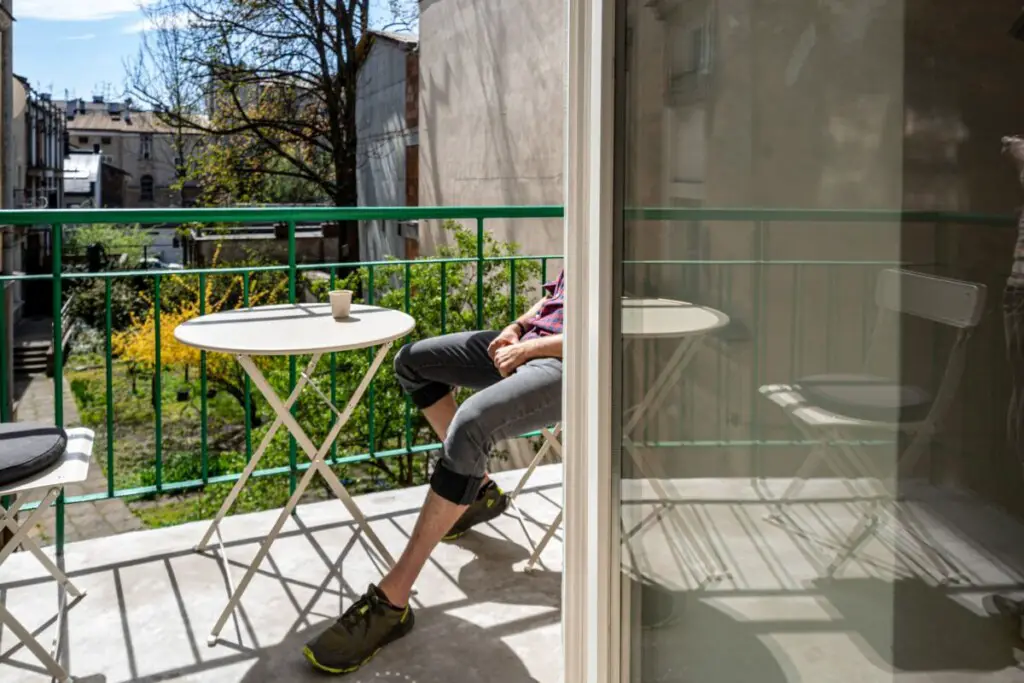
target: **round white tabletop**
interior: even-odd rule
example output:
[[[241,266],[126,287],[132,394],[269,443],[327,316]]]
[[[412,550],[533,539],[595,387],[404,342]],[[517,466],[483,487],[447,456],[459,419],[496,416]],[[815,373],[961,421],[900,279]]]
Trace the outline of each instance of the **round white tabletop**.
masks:
[[[706,334],[726,326],[730,321],[726,314],[711,308],[684,302],[666,299],[623,297],[622,302],[622,333],[625,338],[678,338],[693,335]]]
[[[175,339],[183,344],[207,351],[258,356],[287,356],[346,351],[384,344],[406,336],[415,328],[415,321],[410,315],[395,310],[352,303],[350,318],[342,320],[333,319],[329,303],[268,306],[219,312],[194,319],[177,327],[174,332]]]

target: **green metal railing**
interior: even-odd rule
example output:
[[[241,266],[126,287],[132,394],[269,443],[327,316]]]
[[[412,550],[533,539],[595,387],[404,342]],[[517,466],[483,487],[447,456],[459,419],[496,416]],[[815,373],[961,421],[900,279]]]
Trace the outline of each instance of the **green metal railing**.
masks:
[[[57,550],[62,552],[65,504],[184,491],[237,480],[240,473],[212,475],[209,470],[209,413],[206,352],[200,355],[200,439],[201,477],[184,481],[166,481],[164,469],[160,327],[161,317],[161,282],[169,277],[195,276],[199,281],[201,314],[205,313],[205,295],[211,276],[240,275],[243,280],[242,305],[249,305],[252,279],[257,273],[285,273],[288,279],[287,300],[296,302],[299,274],[312,270],[328,271],[332,287],[339,269],[365,269],[369,276],[365,299],[372,304],[381,293],[375,290],[375,269],[397,266],[404,269],[404,309],[411,309],[410,275],[414,267],[439,267],[442,333],[449,330],[449,311],[445,300],[449,264],[476,264],[475,318],[478,328],[485,323],[485,264],[508,263],[511,289],[508,317],[517,312],[517,262],[539,260],[543,279],[549,278],[549,261],[562,259],[559,255],[491,257],[485,256],[486,221],[562,219],[562,207],[290,208],[0,211],[0,225],[49,226],[53,256],[51,273],[0,275],[0,282],[51,282],[54,328],[54,421],[64,425],[64,367],[61,321],[66,282],[85,279],[103,280],[105,296],[104,327],[106,426],[106,491],[57,501]],[[717,230],[744,229],[737,236],[751,245],[749,258],[722,260],[708,258],[629,260],[623,266],[640,273],[649,288],[656,288],[656,277],[689,276],[686,296],[704,297],[701,302],[721,308],[749,327],[754,335],[760,335],[771,306],[766,298],[770,268],[786,268],[791,274],[792,371],[800,352],[804,283],[815,268],[863,268],[862,284],[870,289],[872,273],[885,266],[904,265],[899,259],[770,259],[773,226],[886,225],[916,224],[935,231],[937,245],[945,241],[941,234],[950,226],[1014,227],[1014,218],[967,214],[907,213],[883,211],[824,211],[725,209],[654,209],[628,209],[625,218],[641,235],[643,223],[699,222]],[[147,270],[86,273],[65,271],[62,257],[64,227],[96,223],[139,224],[288,224],[287,263],[265,266],[202,268],[167,271]],[[115,477],[112,281],[119,278],[152,278],[155,335],[154,412],[154,484],[118,489]],[[472,257],[407,261],[298,263],[295,224],[305,222],[447,220],[470,222],[476,230],[476,254]],[[759,401],[751,394],[748,409],[752,428],[747,439],[727,438],[725,426],[738,405],[733,396],[723,396],[718,438],[665,439],[664,435],[648,434],[641,441],[679,446],[729,446],[757,448],[801,443],[795,440],[764,438],[759,433]],[[369,429],[368,452],[341,457],[335,444],[330,461],[336,466],[364,463],[370,460],[437,451],[439,443],[413,445],[410,405],[407,401],[404,414],[404,441],[401,448],[381,448],[375,439],[375,385],[367,394]],[[0,295],[0,420],[9,421],[11,396],[6,299]],[[298,475],[310,465],[297,462],[296,442],[290,438],[287,466],[259,469],[253,477],[288,476],[293,491]],[[767,375],[761,345],[756,343],[752,353],[750,385],[755,387]],[[253,399],[248,378],[245,382],[245,453],[248,458],[253,449],[249,406]],[[727,269],[750,268],[750,294],[740,295]],[[730,386],[732,370],[719,353],[715,370],[722,386]],[[330,397],[337,397],[336,358],[330,358]],[[296,383],[297,366],[294,357],[287,368],[291,387]],[[683,387],[685,401],[694,402],[693,387]],[[865,315],[861,334],[866,340],[869,323]],[[644,377],[656,372],[645,359]],[[750,313],[738,315],[731,308],[747,307]],[[829,290],[839,287],[828,275]]]

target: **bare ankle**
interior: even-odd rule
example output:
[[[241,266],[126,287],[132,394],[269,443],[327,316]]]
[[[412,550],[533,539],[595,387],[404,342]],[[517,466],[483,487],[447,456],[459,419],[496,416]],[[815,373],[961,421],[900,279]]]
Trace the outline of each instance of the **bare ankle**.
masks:
[[[407,606],[409,599],[409,590],[403,591],[389,582],[389,577],[385,577],[377,588],[389,604],[397,608],[403,608]]]

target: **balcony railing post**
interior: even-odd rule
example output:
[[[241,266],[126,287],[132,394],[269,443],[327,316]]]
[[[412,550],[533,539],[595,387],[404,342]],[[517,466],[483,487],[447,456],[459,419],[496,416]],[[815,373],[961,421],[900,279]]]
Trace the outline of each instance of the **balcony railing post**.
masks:
[[[104,331],[106,356],[105,361],[106,399],[106,421],[107,496],[113,498],[115,491],[114,434],[113,366],[113,354],[112,331],[113,322],[112,303],[112,278],[105,278],[105,316]]]
[[[405,393],[404,400],[404,438],[405,446],[409,455],[409,467],[408,471],[411,481],[412,471],[412,453],[411,449],[413,444],[412,413],[412,403],[410,397],[407,393]],[[412,272],[411,263],[407,261],[404,267],[404,278],[405,282],[404,293],[404,312],[411,313],[411,276]],[[409,337],[407,336],[404,341],[408,343]]]
[[[0,421],[5,423],[11,421],[10,381],[11,365],[9,357],[10,349],[7,310],[7,300],[8,282],[3,280],[0,284]]]
[[[296,220],[288,220],[288,280],[289,302],[294,305],[297,301],[297,265]],[[289,434],[289,466],[290,470],[289,481],[290,494],[294,494],[297,486],[298,477],[297,470],[297,443],[294,437]],[[295,356],[289,356],[289,392],[293,391],[297,380],[297,360]],[[292,406],[291,412],[294,415],[298,406],[298,402]]]
[[[7,281],[2,281],[0,285],[0,421],[5,423],[11,421],[11,411],[9,379],[10,367],[8,359],[9,348],[8,341],[7,310]],[[0,533],[0,549],[1,551],[14,535],[8,528],[4,528]],[[11,497],[5,496],[0,499],[0,506],[5,510],[9,508],[13,501]]]
[[[55,425],[61,428],[64,424],[63,385],[63,335],[62,312],[62,254],[63,232],[61,223],[53,223],[51,233],[52,312],[53,322],[52,328],[54,349],[53,362],[53,404]],[[59,556],[63,556],[65,536],[65,497],[63,491],[56,501],[56,551]]]
[[[440,266],[441,270],[440,277],[441,306],[440,319],[441,334],[447,334],[447,316],[448,312],[447,299],[447,262],[443,260]]]
[[[484,326],[484,311],[483,307],[484,293],[484,220],[482,217],[477,219],[477,270],[476,297],[477,329],[482,330]]]
[[[762,308],[765,285],[765,267],[767,228],[765,221],[757,221],[755,225],[754,242],[754,271],[752,279],[753,335],[754,343],[752,351],[752,373],[750,418],[751,422],[751,433],[749,437],[754,444],[754,470],[759,476],[762,471],[761,462],[761,453],[759,445],[761,430],[759,421],[761,397],[758,388],[761,384],[761,356],[764,344],[763,325],[764,317]]]
[[[161,278],[158,273],[154,278],[154,375],[151,389],[153,397],[153,404],[155,416],[155,485],[158,492],[162,492],[163,486],[162,428],[162,360],[161,327]]]
[[[245,374],[244,383],[244,422],[246,430],[245,435],[245,452],[247,460],[251,458],[253,453],[252,442],[252,409],[251,380],[247,374]],[[243,306],[247,308],[250,307],[250,272],[243,272]]]
[[[208,392],[207,359],[206,351],[200,351],[200,415],[201,477],[204,484],[208,483],[209,479],[208,426]],[[199,276],[199,316],[207,314],[207,282],[206,273],[202,272]]]
[[[368,391],[368,421],[369,443],[369,453],[371,457],[375,457],[377,448],[376,439],[376,393],[375,389],[376,385],[375,380],[371,379]],[[375,267],[371,264],[368,268],[367,302],[370,306],[375,304]],[[372,346],[367,351],[368,362],[372,364],[376,351]]]

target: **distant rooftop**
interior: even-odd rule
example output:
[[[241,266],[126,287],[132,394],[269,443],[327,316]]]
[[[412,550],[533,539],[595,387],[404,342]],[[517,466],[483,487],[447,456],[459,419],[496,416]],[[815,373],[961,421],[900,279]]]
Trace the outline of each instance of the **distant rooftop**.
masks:
[[[107,102],[101,97],[95,97],[90,102],[83,99],[71,100],[55,100],[54,104],[67,113],[67,129],[72,132],[120,132],[166,134],[175,133],[175,128],[162,121],[157,112],[137,109],[127,102]]]
[[[418,35],[405,33],[397,33],[385,31],[371,30],[366,33],[405,44],[416,45],[418,44]]]

